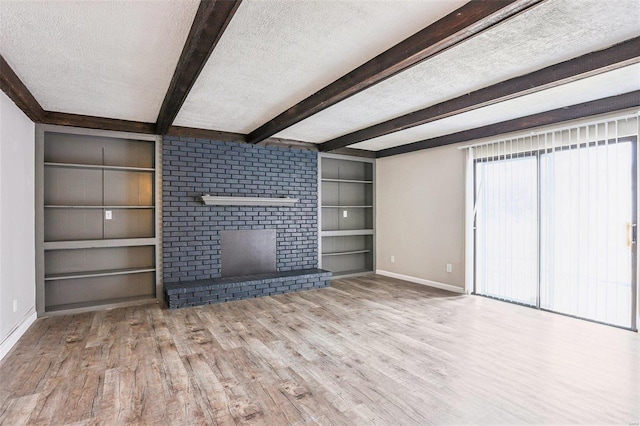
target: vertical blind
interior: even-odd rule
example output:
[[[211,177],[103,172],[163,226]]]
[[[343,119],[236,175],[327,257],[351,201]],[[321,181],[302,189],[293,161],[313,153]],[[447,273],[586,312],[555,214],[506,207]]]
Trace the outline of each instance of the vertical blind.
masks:
[[[637,208],[636,181],[638,116],[628,116],[489,142],[467,148],[467,269],[472,268],[467,280],[468,289],[480,294],[628,328],[635,328],[637,302],[635,232]]]

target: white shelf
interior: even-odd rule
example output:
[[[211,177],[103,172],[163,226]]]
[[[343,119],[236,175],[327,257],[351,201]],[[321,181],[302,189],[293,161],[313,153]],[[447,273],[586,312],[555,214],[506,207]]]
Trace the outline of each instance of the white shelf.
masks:
[[[365,275],[374,273],[374,271],[369,269],[358,269],[356,270],[352,270],[333,272],[332,275],[332,279],[346,278],[348,277]]]
[[[330,230],[321,232],[321,236],[325,237],[338,236],[348,236],[369,235],[373,235],[374,232],[373,229],[360,229],[358,230]]]
[[[65,163],[49,162],[45,162],[44,165],[47,166],[57,167],[74,168],[98,169],[109,170],[115,170],[138,171],[147,171],[152,172],[156,170],[153,168],[134,167],[126,166],[117,166],[101,165],[87,164]]]
[[[155,272],[155,268],[127,268],[125,269],[118,269],[95,271],[89,271],[73,273],[51,274],[45,276],[45,281],[49,281],[71,279],[112,276],[132,274],[151,272]]]
[[[373,184],[373,181],[369,180],[357,180],[341,179],[325,178],[321,178],[322,182],[331,182],[344,183],[365,184]]]
[[[358,250],[350,251],[338,252],[322,253],[322,256],[336,256],[349,255],[367,253],[371,252],[371,250],[365,249],[363,250]]]
[[[299,201],[297,198],[290,198],[286,197],[278,198],[252,197],[215,196],[204,195],[200,197],[205,205],[237,206],[292,206]]]
[[[114,205],[100,206],[93,206],[83,205],[85,206],[77,205],[45,205],[44,208],[50,208],[73,209],[154,209],[156,206],[118,206]]]
[[[358,208],[373,208],[373,206],[371,205],[322,205],[322,208],[335,208],[339,209]]]
[[[98,248],[109,247],[147,246],[156,245],[156,238],[135,238],[133,239],[116,239],[94,240],[84,240],[62,241],[44,242],[44,250],[69,249]]]
[[[96,305],[106,309],[119,307],[134,306],[144,304],[156,303],[159,301],[152,295],[144,295],[142,296],[136,296],[112,299],[100,300],[57,305],[49,305],[45,307],[45,313],[52,315],[81,313],[95,310]]]

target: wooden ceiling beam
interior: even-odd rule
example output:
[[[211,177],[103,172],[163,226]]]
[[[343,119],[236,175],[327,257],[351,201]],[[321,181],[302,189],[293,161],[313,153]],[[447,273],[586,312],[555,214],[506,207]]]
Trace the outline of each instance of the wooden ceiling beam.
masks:
[[[0,88],[33,122],[40,123],[44,118],[45,114],[44,110],[32,94],[2,56],[0,54]]]
[[[156,124],[156,131],[160,134],[165,134],[173,122],[199,75],[239,6],[242,0],[201,0],[200,4],[171,81],[160,110]]]
[[[178,126],[172,126],[166,131],[166,135],[172,136],[185,137],[199,138],[227,142],[245,142],[246,136],[245,134],[213,130]]]
[[[155,134],[155,123],[148,123],[133,121],[108,118],[75,114],[46,111],[42,123],[47,124],[76,127],[105,130],[137,133],[150,134]]]
[[[247,142],[257,143],[312,115],[368,88],[425,60],[515,15],[544,0],[473,0],[382,53],[275,117],[250,133]]]
[[[452,144],[471,141],[487,137],[527,130],[542,126],[551,125],[562,122],[626,109],[640,106],[640,90],[574,105],[515,119],[441,136],[391,148],[377,151],[376,158],[382,158]]]
[[[246,143],[246,134],[196,128],[176,126],[171,126],[165,134],[172,136],[207,139],[214,141]],[[314,151],[318,151],[318,144],[294,140],[275,138],[269,138],[263,141],[259,145],[283,147],[293,149],[301,149]]]
[[[360,149],[354,148],[339,148],[331,152],[333,154],[337,154],[367,158],[376,158],[376,152],[374,151]]]
[[[296,140],[280,138],[268,138],[263,141],[258,145],[268,147],[281,147],[291,149],[299,149],[313,151],[318,152],[318,145],[314,143],[300,141]]]
[[[636,37],[603,50],[597,51],[514,78],[496,84],[444,102],[388,120],[384,122],[329,140],[320,145],[320,151],[330,151],[360,142],[417,126],[490,105],[566,84],[580,79],[599,74],[640,62],[640,37]]]

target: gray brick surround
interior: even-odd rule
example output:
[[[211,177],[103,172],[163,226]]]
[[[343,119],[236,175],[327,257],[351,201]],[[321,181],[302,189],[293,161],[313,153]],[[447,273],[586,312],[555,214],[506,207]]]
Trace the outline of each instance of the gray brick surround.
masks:
[[[318,154],[311,151],[188,138],[165,136],[163,142],[163,273],[164,283],[181,282],[221,277],[220,230],[257,229],[277,229],[277,268],[279,272],[318,268],[317,240],[317,178]],[[272,207],[204,206],[198,197],[204,194],[227,196],[276,197],[287,196],[301,200],[293,207]]]

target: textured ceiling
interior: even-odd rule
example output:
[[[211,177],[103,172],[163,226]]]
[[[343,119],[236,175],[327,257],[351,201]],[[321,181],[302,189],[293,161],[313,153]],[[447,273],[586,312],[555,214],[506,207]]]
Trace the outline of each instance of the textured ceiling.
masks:
[[[198,79],[177,117],[174,125],[247,133],[343,75],[464,4],[467,0],[421,1],[301,1],[276,0],[272,1],[243,1]]]
[[[198,0],[181,1],[12,1],[0,0],[0,53],[19,76],[45,110],[148,122],[155,122],[198,6]]]
[[[279,133],[277,137],[301,140],[318,143],[470,92],[516,76],[528,73],[550,65],[588,53],[640,35],[640,0],[549,0],[534,8],[398,75],[325,110]]]
[[[470,129],[580,103],[620,94],[640,89],[640,64],[635,64],[607,73],[583,79],[557,87],[471,111],[398,132],[365,141],[350,146],[356,148],[376,151],[383,149]]]
[[[243,133],[248,133],[356,67],[463,5],[467,0],[297,0],[243,0],[179,112],[173,125]],[[199,4],[199,0],[57,1],[22,1],[0,0],[0,52],[46,110],[154,123]],[[640,0],[545,0],[540,4],[408,70],[339,103],[275,135],[279,137],[318,143],[473,91],[483,87],[640,36]],[[378,150],[621,93],[640,89],[640,65],[636,65],[604,74],[353,145],[360,149]]]

